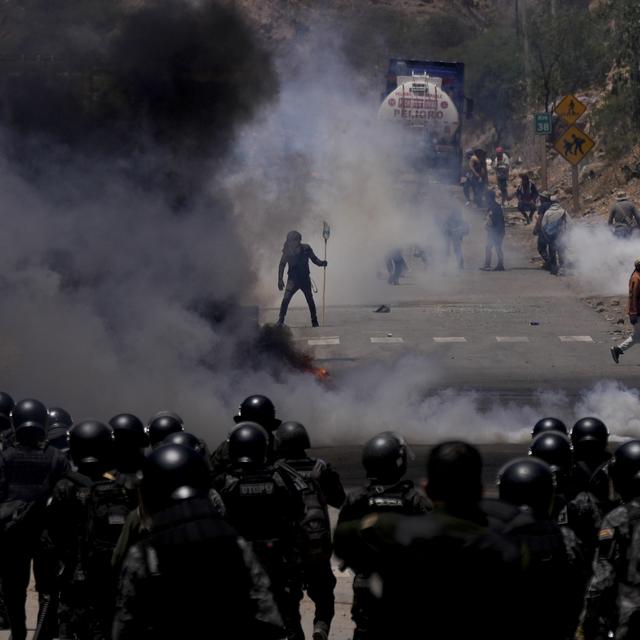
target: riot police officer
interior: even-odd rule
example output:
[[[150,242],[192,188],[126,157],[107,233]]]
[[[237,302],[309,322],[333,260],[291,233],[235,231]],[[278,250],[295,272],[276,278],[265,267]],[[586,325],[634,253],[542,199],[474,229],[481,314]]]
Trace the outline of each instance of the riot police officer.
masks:
[[[305,510],[300,526],[297,548],[301,559],[300,577],[302,585],[315,605],[314,628],[313,640],[327,640],[331,623],[335,612],[334,599],[334,591],[336,580],[331,567],[332,544],[331,539],[331,527],[327,505],[340,509],[345,499],[345,493],[338,473],[324,460],[310,457],[307,452],[311,444],[306,428],[301,423],[289,421],[281,424],[276,431],[278,443],[278,454],[282,460],[302,477],[307,485],[307,489],[302,493]]]
[[[517,600],[521,558],[520,550],[515,544],[492,530],[487,516],[480,507],[482,492],[482,460],[478,450],[465,442],[449,441],[432,448],[427,464],[427,493],[433,504],[433,510],[421,515],[399,515],[393,511],[372,513],[359,520],[343,521],[335,531],[335,554],[359,574],[370,574],[375,617],[366,635],[376,640],[435,638],[489,638],[505,640],[518,637],[523,618],[518,615]],[[382,495],[380,507],[386,506]]]
[[[547,417],[538,421],[534,426],[531,433],[532,440],[538,435],[544,432],[555,431],[568,435],[567,427],[563,421],[557,418],[551,417]]]
[[[300,623],[299,602],[300,598],[296,590],[296,567],[298,560],[295,548],[299,524],[304,514],[303,492],[308,486],[296,472],[280,463],[269,465],[266,460],[268,443],[267,432],[258,423],[242,422],[236,426],[228,438],[230,463],[225,472],[216,478],[215,486],[225,503],[227,519],[242,537],[250,541],[258,559],[268,574],[276,602],[284,620],[289,640],[305,638]]]
[[[594,564],[594,572],[587,590],[582,618],[582,627],[585,640],[593,640],[615,636],[616,640],[630,640],[640,638],[640,440],[632,440],[623,444],[615,451],[610,470],[612,481],[623,502],[604,517],[599,535],[598,547]]]
[[[241,638],[261,638],[275,640],[284,637],[282,622],[269,589],[267,578],[248,545],[217,513],[207,498],[210,481],[209,468],[204,457],[189,447],[169,443],[155,449],[144,463],[140,488],[144,511],[152,518],[150,535],[131,548],[123,565],[112,636],[114,640],[172,640],[176,638],[201,638],[212,634],[221,640]]]
[[[47,409],[40,401],[32,399],[26,399],[18,402],[11,411],[11,420],[15,435],[15,445],[0,454],[0,536],[4,552],[0,558],[0,572],[12,637],[16,640],[24,640],[26,636],[25,604],[32,559],[37,591],[40,597],[40,606],[43,610],[54,588],[53,581],[55,570],[51,557],[42,541],[45,507],[56,483],[68,469],[66,457],[56,449],[44,446],[48,421]]]
[[[267,462],[272,463],[277,459],[275,431],[282,422],[276,416],[276,409],[270,398],[259,394],[255,394],[243,399],[237,414],[233,418],[236,424],[244,422],[255,422],[264,428],[267,433],[268,440],[267,449]],[[228,448],[229,441],[227,437],[212,454],[210,459],[212,470],[214,476],[224,471],[230,462]]]
[[[74,422],[68,411],[60,407],[52,407],[48,409],[49,418],[49,422],[47,430],[47,444],[58,449],[67,455],[69,449],[68,444],[68,431]]]
[[[613,494],[608,471],[608,464],[612,456],[607,450],[609,432],[606,426],[600,419],[593,417],[585,417],[576,422],[571,432],[571,439],[574,461],[571,474],[571,491],[576,495],[581,491],[589,491],[595,496],[602,516],[619,504],[618,497]]]
[[[590,566],[595,550],[601,517],[596,499],[593,495],[585,491],[580,492],[572,498],[569,494],[572,459],[571,445],[568,436],[558,431],[544,431],[534,438],[529,450],[530,455],[547,463],[553,473],[555,484],[555,496],[552,509],[552,516],[560,526],[568,526],[576,536],[580,543],[582,553],[586,566]]]
[[[550,517],[554,495],[554,481],[551,467],[539,459],[531,457],[516,459],[506,464],[498,474],[499,499],[522,509],[507,528],[507,534],[526,550],[528,560],[522,598],[524,603],[535,603],[540,593],[545,593],[545,607],[529,617],[520,637],[566,640],[573,637],[578,624],[583,590],[584,566],[577,539],[569,527],[561,527]]]
[[[100,422],[89,420],[74,424],[69,433],[70,455],[76,470],[68,472],[56,485],[48,512],[48,532],[64,570],[60,578],[60,600],[59,617],[61,638],[109,638],[115,598],[115,578],[111,570],[111,557],[127,515],[136,506],[131,493],[115,480],[113,434],[112,428]]]
[[[184,430],[184,424],[182,419],[178,414],[167,411],[161,411],[154,415],[149,421],[147,427],[147,432],[149,443],[152,448],[156,447],[171,433],[182,431]]]
[[[424,514],[429,508],[429,503],[426,497],[415,487],[413,482],[404,478],[407,468],[409,453],[408,445],[402,436],[393,432],[383,432],[370,439],[364,447],[362,455],[362,463],[369,481],[366,486],[348,495],[339,516],[338,525],[355,520],[359,521],[369,514],[387,512],[408,515]],[[372,588],[372,573],[363,568],[355,574],[353,585],[353,593],[352,618],[355,624],[354,640],[364,640],[370,638],[372,629],[375,625],[375,615],[376,603]]]

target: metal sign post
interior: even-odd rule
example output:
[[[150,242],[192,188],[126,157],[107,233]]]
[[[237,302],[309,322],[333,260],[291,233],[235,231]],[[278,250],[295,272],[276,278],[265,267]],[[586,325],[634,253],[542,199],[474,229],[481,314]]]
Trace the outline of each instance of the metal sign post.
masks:
[[[574,123],[586,112],[587,108],[575,95],[566,95],[556,106],[554,111],[569,127],[554,143],[555,150],[567,161],[572,165],[572,204],[574,216],[580,214],[579,164],[592,149],[595,145],[594,140]]]
[[[322,325],[325,326],[325,311],[326,307],[325,303],[326,295],[326,265],[323,269],[323,283],[322,306]],[[325,263],[327,259],[327,246],[328,240],[330,236],[330,228],[329,224],[325,221],[323,221],[323,228],[322,235],[324,240],[325,246],[324,257]]]
[[[534,115],[535,134],[540,137],[540,151],[541,173],[541,185],[543,190],[548,190],[547,165],[546,140],[547,136],[552,133],[552,120],[551,113],[547,112],[542,113],[538,113]]]

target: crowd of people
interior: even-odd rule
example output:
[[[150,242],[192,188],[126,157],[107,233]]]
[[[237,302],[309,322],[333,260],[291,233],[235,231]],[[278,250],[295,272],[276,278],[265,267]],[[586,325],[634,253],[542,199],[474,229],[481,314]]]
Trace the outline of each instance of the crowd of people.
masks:
[[[513,194],[509,193],[509,182],[511,162],[503,148],[498,147],[494,158],[491,163],[495,170],[496,187],[489,187],[488,154],[482,149],[468,149],[465,154],[466,162],[463,184],[463,189],[468,206],[473,201],[476,206],[487,211],[485,228],[487,232],[485,263],[480,270],[491,271],[492,253],[496,252],[496,265],[493,270],[504,271],[503,243],[505,232],[504,206],[515,197],[517,201],[517,209],[523,217],[526,225],[534,223],[533,233],[537,238],[537,249],[542,261],[542,267],[555,275],[561,275],[566,265],[566,234],[572,223],[571,215],[562,207],[554,194],[545,190],[540,192],[526,171],[519,174],[520,183]],[[631,213],[620,205],[618,217],[630,217]]]
[[[528,454],[506,463],[497,477],[499,499],[483,499],[481,454],[473,445],[459,441],[442,442],[430,451],[423,486],[406,478],[411,451],[401,434],[390,431],[377,434],[363,447],[362,462],[368,483],[346,495],[337,471],[326,461],[309,456],[310,437],[302,423],[279,421],[271,399],[256,394],[243,401],[228,436],[211,455],[205,442],[187,431],[179,415],[160,411],[145,426],[134,414],[118,414],[106,424],[95,421],[74,422],[66,411],[29,399],[15,403],[7,393],[0,393],[0,535],[3,543],[0,570],[3,615],[14,640],[26,639],[25,600],[32,563],[39,600],[37,639],[129,639],[189,637],[303,639],[299,604],[305,590],[315,605],[313,639],[328,639],[335,608],[332,554],[354,572],[352,617],[355,624],[354,640],[401,638],[614,638],[621,640],[640,638],[640,440],[627,441],[609,454],[607,426],[597,418],[580,418],[569,432],[560,419],[543,418],[533,428]],[[333,539],[328,506],[341,510]]]

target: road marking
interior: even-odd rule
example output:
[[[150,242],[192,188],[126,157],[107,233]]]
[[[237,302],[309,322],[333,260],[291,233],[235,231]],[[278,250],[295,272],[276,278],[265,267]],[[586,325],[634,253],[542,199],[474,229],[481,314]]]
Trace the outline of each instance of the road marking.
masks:
[[[563,342],[582,342],[593,343],[594,341],[591,336],[559,336],[559,339]]]
[[[462,343],[467,342],[466,338],[464,337],[434,337],[433,340],[438,343]]]
[[[384,337],[370,337],[370,342],[375,344],[378,343],[386,343],[388,344],[403,343],[404,341],[402,337],[392,337],[386,336]]]
[[[336,336],[332,336],[328,337],[324,337],[311,339],[308,340],[308,346],[319,346],[336,345],[340,345],[340,338]]]
[[[525,343],[529,342],[529,337],[505,336],[497,336],[496,339],[497,342],[512,343]]]

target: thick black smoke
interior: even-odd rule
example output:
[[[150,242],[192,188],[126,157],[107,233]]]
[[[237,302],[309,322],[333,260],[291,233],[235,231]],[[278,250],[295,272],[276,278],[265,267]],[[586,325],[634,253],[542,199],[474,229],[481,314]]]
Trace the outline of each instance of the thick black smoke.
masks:
[[[270,55],[260,45],[245,20],[228,3],[164,0],[145,3],[61,0],[4,5],[7,34],[0,48],[0,205],[4,222],[0,234],[0,336],[0,387],[18,396],[40,396],[45,403],[65,405],[78,417],[106,418],[122,410],[148,415],[160,409],[174,409],[199,424],[219,422],[239,400],[237,353],[244,353],[237,340],[247,338],[237,310],[248,298],[255,278],[249,252],[216,177],[238,130],[277,94],[277,81]]]

